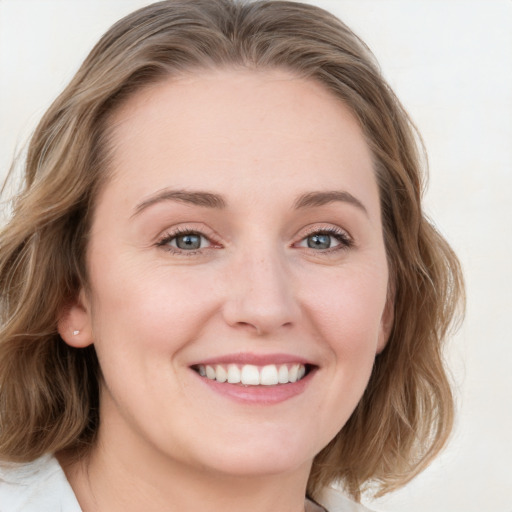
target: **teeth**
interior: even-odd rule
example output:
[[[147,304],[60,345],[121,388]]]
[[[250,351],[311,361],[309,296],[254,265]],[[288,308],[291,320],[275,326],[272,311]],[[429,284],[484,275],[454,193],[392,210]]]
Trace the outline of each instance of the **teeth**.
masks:
[[[289,382],[288,377],[288,367],[285,365],[281,365],[279,369],[278,376],[278,382],[281,383],[287,383]]]
[[[227,377],[227,379],[228,383],[237,384],[235,383],[240,383],[241,377],[241,373],[237,365],[232,364],[228,366]]]
[[[303,378],[306,373],[306,369],[304,365],[298,363],[289,365],[285,364],[279,365],[267,365],[260,367],[253,365],[244,365],[240,367],[235,364],[228,364],[227,367],[222,365],[199,365],[196,369],[201,376],[222,383],[236,384],[240,383],[246,386],[255,386],[259,385],[270,386],[281,384],[293,383]]]
[[[218,367],[217,365],[215,371],[216,375],[215,377],[217,381],[222,383],[227,381],[228,377],[228,375],[226,371],[223,367],[219,365]]]
[[[245,385],[260,385],[260,377],[259,372],[257,367],[252,365],[243,365],[241,373],[241,383]]]
[[[289,370],[288,378],[289,382],[296,382],[298,378],[298,369],[299,365],[293,365]]]
[[[267,365],[262,368],[261,373],[260,383],[263,385],[274,385],[278,384],[279,380],[278,375],[278,371],[275,365]]]

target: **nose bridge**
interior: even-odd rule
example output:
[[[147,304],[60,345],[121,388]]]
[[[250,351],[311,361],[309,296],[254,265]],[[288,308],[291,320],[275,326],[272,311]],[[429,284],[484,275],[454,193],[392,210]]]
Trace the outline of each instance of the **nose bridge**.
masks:
[[[261,334],[268,333],[281,327],[293,324],[296,320],[299,312],[299,306],[296,300],[293,279],[285,257],[282,253],[273,247],[260,247],[256,250],[245,250],[238,255],[232,269],[229,297],[226,306],[226,320],[233,325],[242,325],[252,329]]]

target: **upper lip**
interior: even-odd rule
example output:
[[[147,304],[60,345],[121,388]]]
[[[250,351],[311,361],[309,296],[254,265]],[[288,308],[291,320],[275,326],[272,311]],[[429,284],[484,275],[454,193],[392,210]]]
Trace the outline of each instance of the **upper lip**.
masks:
[[[243,353],[233,353],[201,360],[194,363],[190,366],[205,365],[230,364],[264,366],[274,364],[290,364],[297,363],[305,365],[313,365],[312,362],[302,357],[290,354],[283,353],[265,354]]]

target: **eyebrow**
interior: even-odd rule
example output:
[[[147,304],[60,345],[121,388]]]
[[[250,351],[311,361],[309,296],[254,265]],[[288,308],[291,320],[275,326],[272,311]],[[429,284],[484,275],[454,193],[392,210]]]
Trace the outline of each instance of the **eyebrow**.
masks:
[[[138,204],[132,216],[135,216],[139,214],[144,210],[157,203],[165,201],[175,201],[198,206],[221,209],[226,206],[226,202],[221,195],[200,191],[193,191],[164,189]]]
[[[208,208],[222,209],[226,207],[226,201],[221,195],[202,191],[193,191],[164,189],[138,204],[132,216],[136,216],[144,210],[157,203],[165,201],[175,201]],[[348,192],[344,191],[319,191],[317,192],[310,192],[302,195],[294,202],[294,208],[297,209],[322,206],[334,202],[345,202],[353,205],[368,215],[366,208],[361,201]]]
[[[296,209],[322,206],[334,202],[343,202],[348,203],[356,207],[368,215],[368,211],[367,210],[361,201],[348,192],[344,191],[319,191],[317,192],[312,192],[301,195],[296,201],[294,205]]]

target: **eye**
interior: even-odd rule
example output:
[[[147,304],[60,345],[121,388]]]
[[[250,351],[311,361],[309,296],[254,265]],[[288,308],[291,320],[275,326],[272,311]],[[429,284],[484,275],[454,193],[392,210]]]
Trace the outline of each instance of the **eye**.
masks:
[[[179,235],[170,240],[169,244],[183,250],[195,250],[199,249],[204,245],[205,237],[195,233],[190,233],[186,234]]]
[[[346,232],[338,228],[334,228],[316,230],[307,235],[305,238],[301,239],[296,246],[311,249],[318,251],[323,251],[347,249],[353,245],[353,241]]]
[[[209,238],[203,234],[199,232],[191,230],[182,230],[175,232],[166,234],[157,244],[159,246],[172,252],[181,253],[187,252],[190,253],[194,253],[203,249],[211,247],[213,245]]]
[[[338,240],[337,240],[331,235],[323,233],[316,233],[318,234],[311,235],[306,238],[307,244],[308,247],[314,249],[329,249],[331,246],[340,244]]]

